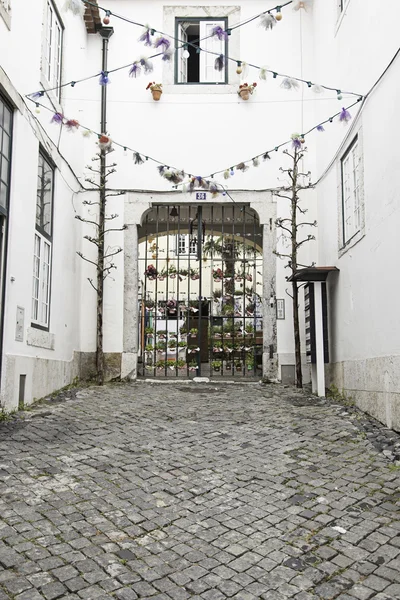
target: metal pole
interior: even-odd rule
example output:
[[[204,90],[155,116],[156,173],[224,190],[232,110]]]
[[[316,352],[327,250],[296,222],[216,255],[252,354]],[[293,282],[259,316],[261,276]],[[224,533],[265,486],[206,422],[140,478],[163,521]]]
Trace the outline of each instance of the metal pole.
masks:
[[[100,149],[100,175],[99,208],[98,241],[97,274],[97,324],[96,347],[96,366],[98,382],[101,386],[104,382],[104,364],[103,341],[103,308],[104,286],[104,245],[106,198],[107,166],[106,165],[106,149]],[[102,37],[102,71],[107,73],[108,55],[108,41],[115,31],[110,27],[103,27],[99,32]],[[107,115],[107,86],[103,84],[101,92],[101,133],[105,135],[107,125],[106,121]]]
[[[198,328],[198,338],[200,350],[198,353],[198,375],[201,376],[201,364],[202,340],[201,336],[202,330],[202,249],[203,231],[202,210],[202,206],[198,206],[197,212],[198,220],[197,243],[197,252],[199,268],[199,305]]]

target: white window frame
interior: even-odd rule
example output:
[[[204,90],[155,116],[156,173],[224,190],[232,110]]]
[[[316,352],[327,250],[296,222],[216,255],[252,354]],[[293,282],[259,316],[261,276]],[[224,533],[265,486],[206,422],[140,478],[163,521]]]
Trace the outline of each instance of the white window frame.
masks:
[[[365,231],[364,181],[362,130],[361,126],[338,160],[338,174],[339,178],[338,193],[338,197],[339,229],[338,233],[339,245],[339,256],[340,256],[364,237]]]
[[[45,6],[44,27],[42,59],[42,74],[48,87],[55,88],[54,93],[58,99],[60,95],[62,59],[63,31],[64,27],[56,9],[55,3],[51,0],[46,0]]]
[[[197,239],[192,238],[189,234],[176,234],[176,254],[179,256],[193,256],[197,257]]]
[[[41,149],[39,155],[52,174],[49,217],[49,221],[45,228],[38,223],[37,214],[36,210],[33,256],[32,307],[31,322],[32,326],[49,331],[50,317],[50,300],[51,288],[52,254],[53,218],[54,192],[55,171],[54,167]],[[40,172],[42,162],[38,161],[38,181]]]
[[[163,31],[174,38],[176,34],[175,28],[176,24],[176,19],[193,19],[200,20],[206,17],[211,17],[215,21],[223,20],[227,18],[227,28],[241,22],[241,4],[230,5],[219,6],[211,5],[204,6],[186,5],[164,5],[163,10]],[[168,61],[162,61],[163,83],[163,89],[165,93],[182,94],[198,94],[202,95],[211,93],[215,95],[236,93],[241,80],[240,76],[236,72],[237,64],[233,61],[228,61],[228,83],[221,85],[201,83],[183,84],[176,84],[175,71],[176,60],[174,55],[174,60]],[[241,36],[241,28],[233,29],[231,36],[229,36],[229,54],[232,56],[241,56],[240,42]]]
[[[11,0],[0,0],[0,15],[3,19],[8,29],[11,29]]]
[[[176,85],[216,85],[220,84],[224,85],[228,83],[228,61],[225,61],[225,66],[223,70],[219,71],[215,69],[215,61],[218,55],[222,54],[224,57],[229,55],[228,45],[228,41],[218,39],[214,37],[210,37],[214,27],[219,26],[225,31],[228,26],[228,21],[227,17],[220,18],[200,17],[191,17],[186,20],[177,18],[176,29],[177,46],[175,53],[175,57],[176,65],[175,69]],[[188,37],[187,32],[188,26],[197,24],[199,28],[199,45],[202,50],[199,55],[199,82],[187,82],[188,59],[183,56],[186,49],[181,42],[187,42]],[[189,50],[193,52],[194,48]]]
[[[49,328],[50,312],[50,298],[51,276],[52,250],[52,242],[36,230],[34,238],[33,269],[32,306],[32,324],[47,329]]]

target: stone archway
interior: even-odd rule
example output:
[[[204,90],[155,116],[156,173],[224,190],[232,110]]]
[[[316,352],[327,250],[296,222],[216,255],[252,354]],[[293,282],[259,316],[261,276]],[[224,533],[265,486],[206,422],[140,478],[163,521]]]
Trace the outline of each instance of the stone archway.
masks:
[[[136,379],[138,375],[138,363],[140,347],[139,331],[140,327],[140,317],[139,294],[142,266],[139,266],[139,232],[148,215],[155,205],[169,207],[168,210],[177,205],[184,207],[198,205],[182,199],[180,194],[178,203],[176,194],[161,195],[137,194],[126,195],[125,206],[125,221],[127,225],[124,238],[124,316],[123,349],[121,374],[122,378]],[[275,245],[275,204],[272,199],[272,194],[263,192],[258,194],[253,193],[250,200],[250,194],[242,193],[235,194],[235,204],[249,206],[248,214],[253,211],[257,215],[262,243],[259,245],[261,250],[264,276],[261,282],[263,332],[262,349],[262,377],[270,379],[277,379],[276,344],[276,322],[274,302],[269,301],[275,297],[275,281],[276,261],[273,252]],[[223,206],[233,206],[222,198],[200,204],[207,210],[213,205],[218,211]]]

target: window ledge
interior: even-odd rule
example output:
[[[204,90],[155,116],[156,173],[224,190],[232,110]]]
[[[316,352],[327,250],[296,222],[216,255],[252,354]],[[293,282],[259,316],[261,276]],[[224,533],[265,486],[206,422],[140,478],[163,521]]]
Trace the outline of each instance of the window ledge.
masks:
[[[0,1],[0,15],[5,23],[8,29],[11,30],[11,11],[6,10],[1,1],[1,0]]]
[[[365,231],[359,231],[353,235],[353,237],[348,240],[345,245],[339,248],[339,258],[340,258],[349,250],[359,243],[365,236]]]
[[[194,83],[192,84],[167,84],[163,86],[164,91],[171,94],[192,94],[197,95],[202,94],[213,95],[228,94],[237,93],[238,85],[235,86],[231,84],[198,84]]]
[[[27,345],[30,346],[48,349],[49,350],[55,350],[55,335],[47,331],[45,331],[34,326],[30,326],[32,327],[28,327],[27,334]]]

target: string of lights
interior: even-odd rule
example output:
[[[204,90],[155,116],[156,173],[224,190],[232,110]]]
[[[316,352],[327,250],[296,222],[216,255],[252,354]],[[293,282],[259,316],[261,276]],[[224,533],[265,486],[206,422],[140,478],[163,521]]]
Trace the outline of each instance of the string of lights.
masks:
[[[257,167],[260,163],[260,159],[266,160],[270,159],[273,152],[278,152],[281,148],[291,145],[295,148],[301,148],[307,136],[314,131],[325,132],[324,125],[333,123],[335,119],[343,123],[348,123],[352,117],[349,110],[365,99],[361,95],[356,101],[315,125],[305,132],[292,134],[291,138],[265,151],[235,165],[227,168],[215,171],[206,176],[194,175],[171,165],[167,162],[161,161],[151,156],[145,154],[125,144],[112,140],[108,134],[94,131],[74,119],[69,119],[60,113],[56,113],[50,108],[32,99],[28,98],[36,106],[36,110],[44,109],[52,114],[51,122],[65,128],[71,132],[75,132],[79,129],[83,130],[83,136],[95,135],[98,139],[99,148],[109,151],[114,146],[123,149],[124,154],[132,153],[135,165],[142,165],[145,161],[150,161],[158,165],[159,174],[170,183],[175,190],[182,185],[184,190],[187,185],[190,192],[197,188],[210,191],[214,196],[224,191],[224,187],[220,184],[211,181],[215,176],[223,174],[224,179],[228,179],[238,172],[246,172],[250,166]]]
[[[274,79],[282,79],[281,87],[288,90],[297,89],[299,83],[305,84],[308,88],[312,88],[317,94],[325,90],[334,91],[337,95],[338,100],[342,100],[343,94],[351,95],[359,97],[361,94],[326,85],[314,83],[309,80],[286,74],[232,57],[202,48],[199,44],[203,41],[215,36],[221,39],[228,39],[234,29],[244,26],[258,18],[262,19],[262,24],[265,29],[272,29],[276,22],[282,19],[281,9],[291,4],[293,0],[277,6],[224,30],[217,26],[211,35],[190,42],[181,40],[166,33],[129,19],[87,0],[81,0],[87,5],[95,7],[105,12],[105,19],[108,24],[111,16],[124,20],[144,30],[139,40],[144,41],[146,46],[163,49],[145,58],[141,58],[109,70],[105,73],[101,71],[79,79],[69,81],[61,85],[43,89],[26,95],[34,99],[42,97],[46,93],[70,86],[74,88],[78,84],[97,78],[102,85],[110,85],[109,75],[130,68],[129,76],[137,77],[142,69],[145,74],[152,73],[153,69],[152,60],[161,56],[163,60],[172,60],[172,53],[170,49],[171,40],[177,44],[176,50],[183,49],[187,51],[190,46],[198,53],[202,52],[216,57],[215,68],[221,71],[225,66],[227,61],[237,63],[237,73],[240,74],[249,67],[259,71],[260,80],[266,80],[267,74],[271,74]],[[156,33],[164,37],[159,37],[152,41]],[[276,16],[271,15],[276,10]]]

